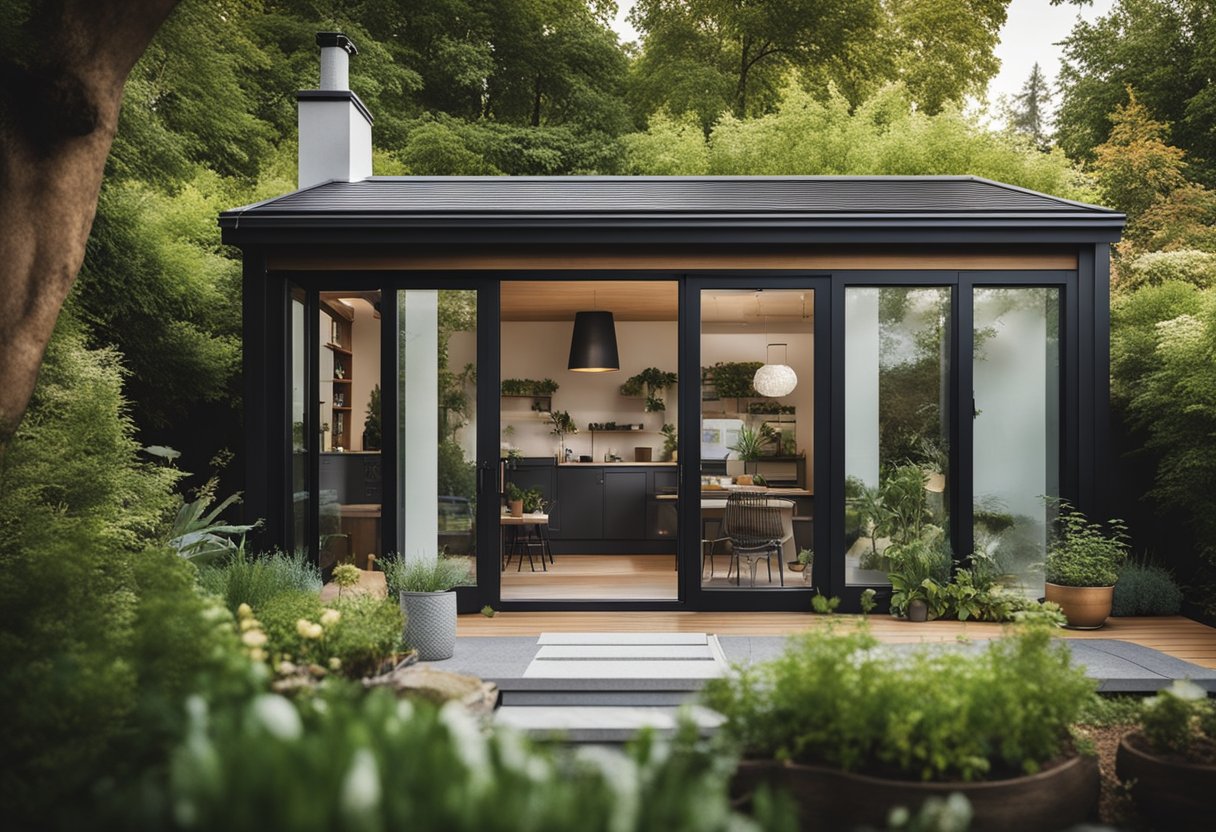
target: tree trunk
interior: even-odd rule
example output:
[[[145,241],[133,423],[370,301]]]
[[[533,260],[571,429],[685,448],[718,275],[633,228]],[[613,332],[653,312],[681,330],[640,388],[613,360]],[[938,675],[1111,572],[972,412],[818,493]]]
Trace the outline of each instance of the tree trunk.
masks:
[[[105,164],[116,130],[124,83],[130,71],[178,0],[48,0],[36,3],[23,30],[5,39],[27,46],[24,61],[5,48],[0,65],[0,357],[0,458],[20,423],[36,383],[39,366],[62,305],[80,269],[94,216]]]

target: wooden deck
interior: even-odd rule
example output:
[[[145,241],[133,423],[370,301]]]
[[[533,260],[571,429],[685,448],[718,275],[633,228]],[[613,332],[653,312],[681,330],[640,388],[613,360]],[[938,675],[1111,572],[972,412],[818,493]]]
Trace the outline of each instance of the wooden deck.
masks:
[[[802,613],[605,612],[500,612],[491,619],[479,614],[459,616],[458,636],[534,636],[544,632],[705,632],[723,635],[784,635],[824,627],[831,621],[846,623],[859,620],[860,616],[820,616]],[[1147,618],[1112,618],[1103,629],[1095,631],[1060,630],[1062,638],[1092,638],[1124,640],[1159,650],[1174,657],[1208,668],[1216,668],[1216,629],[1180,616]],[[869,618],[871,632],[883,642],[908,643],[953,641],[960,637],[987,638],[999,635],[1003,628],[999,624],[949,621],[911,623],[880,614]]]

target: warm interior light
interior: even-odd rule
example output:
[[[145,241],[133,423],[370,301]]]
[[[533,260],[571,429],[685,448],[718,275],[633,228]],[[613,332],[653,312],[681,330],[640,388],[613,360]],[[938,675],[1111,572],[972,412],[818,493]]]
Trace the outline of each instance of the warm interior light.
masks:
[[[576,313],[567,368],[572,371],[593,373],[618,371],[620,366],[613,313],[605,311],[582,311]]]

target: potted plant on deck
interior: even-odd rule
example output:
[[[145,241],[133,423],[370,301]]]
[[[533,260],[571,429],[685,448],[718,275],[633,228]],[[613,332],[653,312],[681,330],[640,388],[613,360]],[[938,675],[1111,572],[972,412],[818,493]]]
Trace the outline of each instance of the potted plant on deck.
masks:
[[[1216,788],[1216,707],[1202,688],[1189,681],[1175,681],[1172,686],[1146,702],[1141,713],[1140,728],[1123,737],[1116,756],[1116,771],[1119,780],[1130,784],[1131,794],[1138,808],[1158,827],[1164,829],[1209,829],[1212,822],[1212,796]]]
[[[1104,529],[1102,524],[1091,521],[1081,512],[1062,500],[1055,538],[1050,542],[1046,556],[1046,600],[1058,603],[1068,621],[1067,627],[1078,629],[1097,629],[1102,627],[1111,612],[1114,586],[1128,551],[1126,527],[1119,519],[1109,521]]]
[[[915,812],[928,798],[963,793],[974,808],[971,830],[1061,830],[1088,819],[1097,808],[1099,777],[1096,759],[1077,753],[1069,730],[1093,695],[1094,685],[1070,660],[1068,649],[1052,640],[1050,626],[1036,621],[977,652],[924,647],[909,654],[882,648],[866,629],[815,631],[792,637],[785,653],[773,661],[740,667],[732,674],[707,683],[704,704],[726,717],[722,731],[744,754],[733,785],[736,797],[744,801],[762,785],[788,792],[798,810],[802,830],[884,828],[891,809],[899,805]]]
[[[450,658],[454,652],[456,633],[457,611],[456,587],[473,584],[469,568],[465,560],[439,556],[434,561],[422,558],[409,560],[399,557],[392,560],[385,566],[386,578],[390,593],[397,596],[405,619],[404,639],[407,646],[417,649],[420,661],[434,661]]]

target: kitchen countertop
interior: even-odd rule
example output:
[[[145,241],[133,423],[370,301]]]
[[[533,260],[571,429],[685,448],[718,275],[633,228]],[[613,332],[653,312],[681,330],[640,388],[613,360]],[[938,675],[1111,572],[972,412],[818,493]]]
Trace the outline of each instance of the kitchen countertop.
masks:
[[[622,461],[620,462],[564,462],[558,463],[559,467],[677,467],[677,462],[644,462]]]

